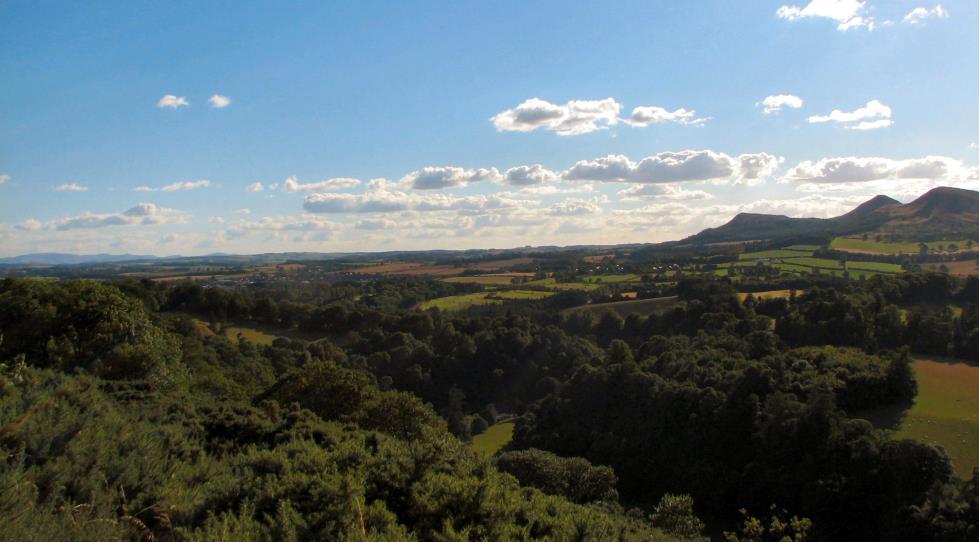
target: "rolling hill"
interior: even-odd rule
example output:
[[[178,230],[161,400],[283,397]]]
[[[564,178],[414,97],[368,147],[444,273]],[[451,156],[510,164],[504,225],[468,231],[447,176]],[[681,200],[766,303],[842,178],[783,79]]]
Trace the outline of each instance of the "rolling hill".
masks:
[[[939,187],[929,191],[910,203],[904,204],[887,196],[879,195],[863,203],[844,215],[832,218],[793,218],[782,215],[741,213],[722,226],[707,229],[680,242],[688,244],[702,244],[737,241],[764,240],[792,237],[826,237],[862,233],[885,233],[895,235],[907,240],[921,240],[941,236],[962,236],[979,234],[979,192],[951,187]]]

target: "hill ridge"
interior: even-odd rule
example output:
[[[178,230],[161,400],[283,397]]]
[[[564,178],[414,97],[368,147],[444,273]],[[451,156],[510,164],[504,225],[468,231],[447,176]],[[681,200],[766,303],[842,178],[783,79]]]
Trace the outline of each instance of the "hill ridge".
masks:
[[[923,237],[941,235],[979,234],[979,191],[944,186],[933,188],[907,204],[885,195],[878,195],[862,203],[846,213],[832,218],[795,218],[782,215],[758,213],[739,213],[726,223],[714,228],[708,228],[679,242],[693,244],[772,239],[797,236],[828,236],[875,232],[881,232],[910,237]]]

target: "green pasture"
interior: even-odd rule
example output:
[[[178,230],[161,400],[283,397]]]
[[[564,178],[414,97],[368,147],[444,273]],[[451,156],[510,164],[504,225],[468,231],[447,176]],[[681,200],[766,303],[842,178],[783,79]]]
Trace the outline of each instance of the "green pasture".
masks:
[[[269,334],[259,330],[247,327],[233,326],[228,326],[223,328],[222,332],[225,337],[232,341],[237,341],[239,336],[250,342],[261,345],[271,345],[275,339],[279,338],[278,336]]]
[[[676,296],[624,301],[585,305],[568,309],[564,312],[586,312],[598,317],[610,310],[615,312],[624,318],[631,314],[647,315],[654,314],[663,314],[679,304],[680,302]]]
[[[540,300],[552,296],[556,292],[535,290],[503,290],[501,291],[493,292],[490,297],[494,299],[517,300]]]
[[[608,274],[606,275],[591,275],[582,277],[582,281],[588,283],[600,283],[609,284],[633,282],[641,282],[641,276],[637,274]]]
[[[598,283],[576,282],[559,282],[553,278],[546,278],[527,282],[526,285],[531,286],[545,287],[549,289],[558,291],[571,290],[594,290],[600,288],[602,285]]]
[[[480,292],[437,298],[420,303],[418,307],[423,310],[437,308],[443,311],[454,312],[464,310],[470,307],[480,305],[499,304],[505,301],[522,300],[540,300],[555,294],[555,292],[531,290],[497,290],[499,291]]]
[[[920,250],[920,242],[890,242],[870,240],[865,240],[860,238],[838,237],[832,240],[830,247],[838,250],[884,254],[918,254]],[[969,240],[952,240],[950,241],[930,241],[925,243],[928,247],[929,252],[940,251],[940,246],[945,252],[949,252],[948,247],[954,243],[960,252],[968,249]]]
[[[472,438],[471,446],[474,451],[485,457],[490,457],[494,455],[505,446],[512,441],[515,423],[511,421],[507,422],[500,422],[491,426],[484,432]]]
[[[739,260],[746,260],[770,258],[790,258],[811,256],[813,252],[812,250],[799,250],[784,248],[786,249],[778,249],[743,253],[739,255]]]
[[[971,477],[973,467],[979,467],[979,364],[964,361],[920,358],[912,362],[918,385],[918,394],[911,406],[889,408],[873,413],[869,418],[876,424],[894,431],[893,438],[908,438],[939,445],[944,448],[952,460],[956,474],[964,478]]]

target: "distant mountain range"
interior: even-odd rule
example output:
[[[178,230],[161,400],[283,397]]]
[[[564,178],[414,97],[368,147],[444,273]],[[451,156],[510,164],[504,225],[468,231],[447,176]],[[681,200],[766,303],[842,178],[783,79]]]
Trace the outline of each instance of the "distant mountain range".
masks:
[[[793,218],[782,215],[740,213],[722,226],[706,229],[683,240],[652,245],[632,244],[615,246],[638,248],[645,246],[658,246],[664,248],[683,245],[794,238],[828,239],[834,236],[867,233],[889,234],[904,240],[928,240],[932,238],[979,237],[979,192],[949,187],[940,187],[931,190],[909,204],[902,204],[889,196],[879,195],[861,204],[846,214],[832,218]],[[516,254],[556,253],[573,250],[596,250],[610,247],[593,245],[564,246],[547,246],[495,249],[410,251],[326,253],[303,252],[238,255],[218,253],[194,257],[121,254],[78,255],[63,253],[36,253],[0,259],[0,265],[17,266],[45,266],[91,264],[108,264],[145,261],[223,265],[239,265],[293,261],[325,260],[338,258],[397,259],[440,258],[450,256],[476,257],[505,256]]]
[[[904,204],[887,196],[879,195],[863,203],[844,215],[832,218],[792,218],[782,215],[741,213],[722,226],[707,229],[679,242],[683,244],[701,244],[756,240],[770,240],[789,237],[831,237],[837,235],[868,233],[891,234],[907,240],[921,240],[939,236],[950,237],[979,235],[979,192],[949,187],[939,187],[929,191],[910,203]]]
[[[0,258],[0,264],[11,265],[64,265],[94,263],[108,263],[160,259],[156,256],[124,254],[119,255],[107,254],[81,255],[62,253],[33,253],[14,257]]]

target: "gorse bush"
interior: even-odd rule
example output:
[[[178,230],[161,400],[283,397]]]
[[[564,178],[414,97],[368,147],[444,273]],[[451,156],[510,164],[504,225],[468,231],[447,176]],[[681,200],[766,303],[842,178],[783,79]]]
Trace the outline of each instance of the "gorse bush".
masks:
[[[180,338],[154,323],[138,303],[123,305],[131,320],[145,326],[140,333],[109,334],[101,341],[83,343],[97,349],[99,355],[74,346],[72,375],[61,371],[67,367],[29,348],[22,363],[5,363],[0,374],[0,538],[11,540],[463,540],[575,539],[586,540],[669,540],[647,523],[611,507],[583,506],[521,486],[514,478],[501,473],[446,431],[445,422],[427,405],[406,392],[379,390],[372,375],[327,361],[293,357],[266,388],[244,401],[235,397],[268,379],[259,373],[224,392],[198,380],[214,374],[233,375],[235,362],[266,358],[243,344],[206,353],[210,347],[193,336],[182,337],[193,356],[185,376],[164,390],[153,384],[153,373],[116,373],[103,371],[104,363],[141,333],[158,333],[167,344],[181,344]],[[113,287],[91,283],[73,292],[94,297],[74,302],[86,310],[75,314],[93,329],[115,328],[87,318],[116,318],[121,311],[91,306],[117,301]],[[16,284],[20,298],[41,299],[31,288],[50,289],[47,283]],[[84,328],[68,319],[57,324],[41,318],[51,332]],[[17,342],[4,344],[7,352],[20,348]],[[194,370],[208,366],[202,378]],[[183,365],[178,358],[161,362]],[[139,367],[133,353],[126,358]]]
[[[662,314],[623,317],[490,307],[462,316],[401,310],[404,300],[449,288],[418,280],[365,285],[314,285],[237,289],[127,282],[3,280],[0,291],[0,538],[16,540],[677,540],[730,531],[737,539],[763,539],[777,532],[817,540],[974,540],[979,502],[975,481],[955,480],[943,449],[912,441],[894,441],[854,413],[908,402],[917,393],[908,351],[966,352],[979,321],[967,304],[979,302],[977,285],[912,275],[817,289],[786,299],[740,301],[727,281],[681,280],[677,305]],[[229,318],[260,321],[315,340],[277,339],[266,346],[216,335],[182,311],[219,322]],[[478,457],[461,439],[488,423],[515,420],[514,440],[495,459]],[[960,315],[921,308],[924,318],[895,308],[914,299],[953,300],[967,305]],[[739,517],[737,510],[766,510],[774,502],[780,513],[763,519]],[[367,291],[381,300],[357,302]]]

